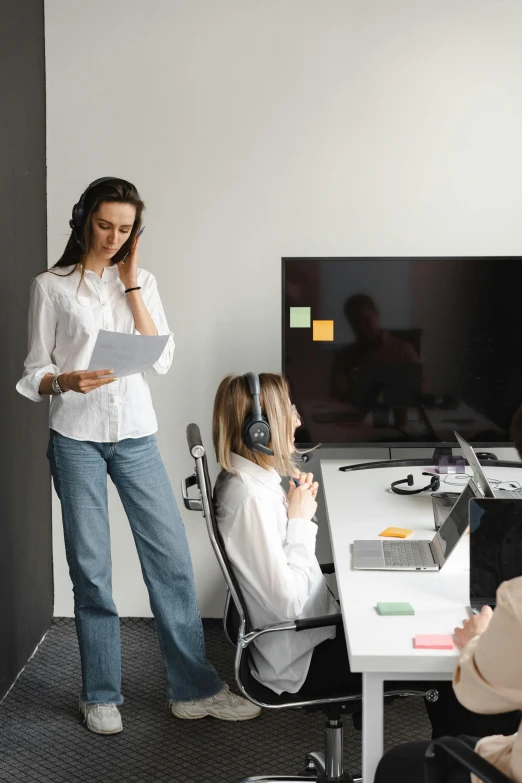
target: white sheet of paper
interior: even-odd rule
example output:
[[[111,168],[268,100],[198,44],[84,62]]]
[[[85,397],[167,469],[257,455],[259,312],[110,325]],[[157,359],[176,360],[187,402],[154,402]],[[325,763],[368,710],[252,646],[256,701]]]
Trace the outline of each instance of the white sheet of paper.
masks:
[[[144,372],[151,369],[154,364],[160,357],[169,339],[169,335],[151,336],[135,335],[104,330],[99,330],[97,338],[88,368],[89,371],[108,369],[113,369],[115,377],[123,377]]]

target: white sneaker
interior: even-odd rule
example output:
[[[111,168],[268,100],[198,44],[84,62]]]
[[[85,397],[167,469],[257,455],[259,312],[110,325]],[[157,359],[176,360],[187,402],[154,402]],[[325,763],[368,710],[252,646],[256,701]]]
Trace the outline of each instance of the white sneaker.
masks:
[[[85,717],[85,722],[88,729],[92,732],[106,735],[119,733],[123,730],[122,719],[116,704],[90,703],[86,703],[80,699],[79,702],[79,708]]]
[[[213,696],[199,700],[171,702],[171,712],[175,717],[192,720],[203,718],[209,715],[221,720],[236,721],[250,720],[258,716],[261,710],[257,705],[231,692],[226,684],[222,691]]]

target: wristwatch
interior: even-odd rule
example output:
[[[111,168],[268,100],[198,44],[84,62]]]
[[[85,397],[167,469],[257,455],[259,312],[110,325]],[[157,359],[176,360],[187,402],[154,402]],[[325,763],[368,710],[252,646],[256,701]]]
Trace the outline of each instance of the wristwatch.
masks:
[[[52,389],[55,393],[56,394],[62,394],[66,392],[66,390],[61,389],[61,388],[58,382],[58,375],[54,375],[52,382]]]

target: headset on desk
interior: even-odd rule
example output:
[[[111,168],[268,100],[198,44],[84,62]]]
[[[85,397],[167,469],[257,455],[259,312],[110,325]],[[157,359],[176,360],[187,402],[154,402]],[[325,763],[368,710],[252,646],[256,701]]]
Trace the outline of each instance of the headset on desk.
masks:
[[[427,491],[435,492],[440,488],[440,477],[427,472],[423,472],[422,475],[430,475],[431,477],[430,483],[424,487],[417,489],[406,489],[398,488],[398,485],[405,484],[411,487],[414,483],[414,479],[412,474],[409,474],[406,478],[391,483],[391,491],[400,495],[409,495],[418,494]]]
[[[440,489],[440,477],[424,471],[421,475],[432,475],[430,483],[424,487],[417,489],[406,489],[398,488],[398,485],[405,484],[411,487],[414,483],[414,477],[410,473],[406,478],[391,483],[391,491],[400,495],[408,495],[419,494],[426,491],[435,492]],[[465,487],[472,476],[466,473],[460,473],[458,474],[449,474],[441,480],[448,485]],[[495,489],[505,490],[516,489],[522,489],[519,481],[494,479],[488,478],[488,481],[495,486]]]

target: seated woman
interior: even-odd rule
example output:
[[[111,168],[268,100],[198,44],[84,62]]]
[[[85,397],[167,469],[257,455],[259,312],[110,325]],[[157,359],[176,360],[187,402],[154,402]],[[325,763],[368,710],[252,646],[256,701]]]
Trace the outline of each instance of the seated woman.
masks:
[[[494,614],[489,607],[484,607],[481,613],[464,622],[463,627],[455,629],[456,643],[462,651],[453,679],[453,688],[458,699],[465,707],[478,713],[487,714],[510,711],[522,708],[522,590],[522,577],[518,577],[501,585],[497,592],[497,600]],[[386,754],[380,762],[374,783],[420,783],[424,782],[423,759],[429,742],[415,742],[397,747]],[[508,736],[498,735],[481,738],[462,737],[466,742],[474,747],[479,754],[488,760],[517,783],[522,783],[522,732]],[[471,776],[454,762],[448,762],[447,783],[469,783]],[[478,783],[477,779],[472,775],[473,783]]]
[[[216,482],[215,499],[218,526],[227,552],[244,597],[253,626],[258,628],[271,624],[303,618],[339,613],[339,606],[328,587],[315,554],[317,527],[313,519],[317,507],[316,498],[318,487],[311,473],[299,473],[292,461],[294,451],[294,432],[300,421],[291,403],[287,381],[281,375],[260,374],[260,405],[269,423],[271,456],[253,450],[246,445],[244,438],[244,424],[253,407],[253,398],[245,376],[229,376],[221,382],[215,400],[213,418],[213,444],[222,470]],[[263,635],[255,641],[252,655],[256,669],[251,674],[276,693],[299,693],[302,698],[361,692],[361,677],[350,672],[344,634],[330,626],[301,632],[289,631]],[[281,486],[281,476],[298,476],[298,487],[292,481],[287,495]]]

